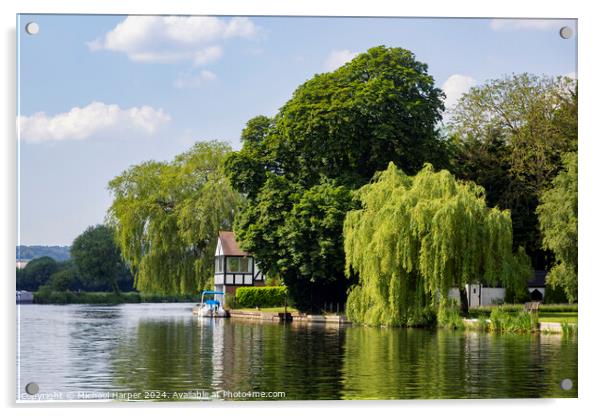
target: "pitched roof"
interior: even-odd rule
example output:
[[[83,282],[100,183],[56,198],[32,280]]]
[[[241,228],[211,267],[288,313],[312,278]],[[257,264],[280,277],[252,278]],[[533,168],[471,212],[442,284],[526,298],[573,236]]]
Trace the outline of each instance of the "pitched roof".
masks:
[[[249,254],[240,249],[236,241],[234,233],[229,231],[219,231],[219,240],[221,244],[222,248],[223,254],[227,256],[248,256]]]

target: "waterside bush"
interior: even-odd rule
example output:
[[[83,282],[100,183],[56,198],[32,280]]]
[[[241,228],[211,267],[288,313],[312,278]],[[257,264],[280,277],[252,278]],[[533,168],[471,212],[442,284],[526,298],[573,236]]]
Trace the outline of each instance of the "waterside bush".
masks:
[[[536,330],[538,327],[538,323],[537,314],[530,313],[523,311],[516,313],[511,313],[506,311],[501,308],[494,308],[490,315],[489,326],[489,330],[500,332],[514,332],[518,333],[523,332],[530,332]]]
[[[235,300],[235,304],[239,307],[243,308],[266,307],[273,307],[284,306],[287,295],[287,288],[284,286],[266,286],[264,287],[244,287],[236,289]]]
[[[437,319],[438,326],[449,329],[464,329],[465,327],[463,319],[460,315],[458,308],[454,307],[450,307],[439,311]]]

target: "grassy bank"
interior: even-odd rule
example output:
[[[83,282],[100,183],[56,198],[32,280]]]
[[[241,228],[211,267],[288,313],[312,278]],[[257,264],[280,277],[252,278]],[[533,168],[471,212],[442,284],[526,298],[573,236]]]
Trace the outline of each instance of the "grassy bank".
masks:
[[[51,291],[39,291],[34,293],[34,298],[33,302],[37,304],[103,304],[112,305],[126,303],[160,303],[183,302],[194,302],[199,300],[197,295],[165,295],[147,294],[136,292],[125,292],[118,294],[110,292],[73,292],[67,291],[63,292]]]
[[[552,322],[567,323],[576,324],[578,321],[578,314],[575,312],[566,312],[562,313],[546,312],[539,312],[539,322]]]
[[[478,319],[482,317],[489,318],[493,310],[500,310],[509,313],[518,313],[524,311],[524,304],[503,304],[505,305],[493,306],[486,306],[471,308],[469,312],[469,318]],[[545,316],[546,314],[569,313],[577,314],[578,310],[578,304],[541,304],[538,310],[539,316]]]

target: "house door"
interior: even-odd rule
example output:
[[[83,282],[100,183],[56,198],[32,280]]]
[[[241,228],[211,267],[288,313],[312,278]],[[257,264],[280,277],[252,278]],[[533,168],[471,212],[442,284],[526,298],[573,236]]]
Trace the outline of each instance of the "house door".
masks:
[[[469,293],[469,306],[472,307],[480,306],[480,289],[479,285],[468,285]]]

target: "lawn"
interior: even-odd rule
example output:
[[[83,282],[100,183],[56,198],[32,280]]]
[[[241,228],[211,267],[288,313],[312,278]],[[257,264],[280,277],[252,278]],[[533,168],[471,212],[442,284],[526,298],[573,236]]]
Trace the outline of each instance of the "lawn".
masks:
[[[578,317],[577,312],[539,312],[539,322],[555,322],[577,323]]]

